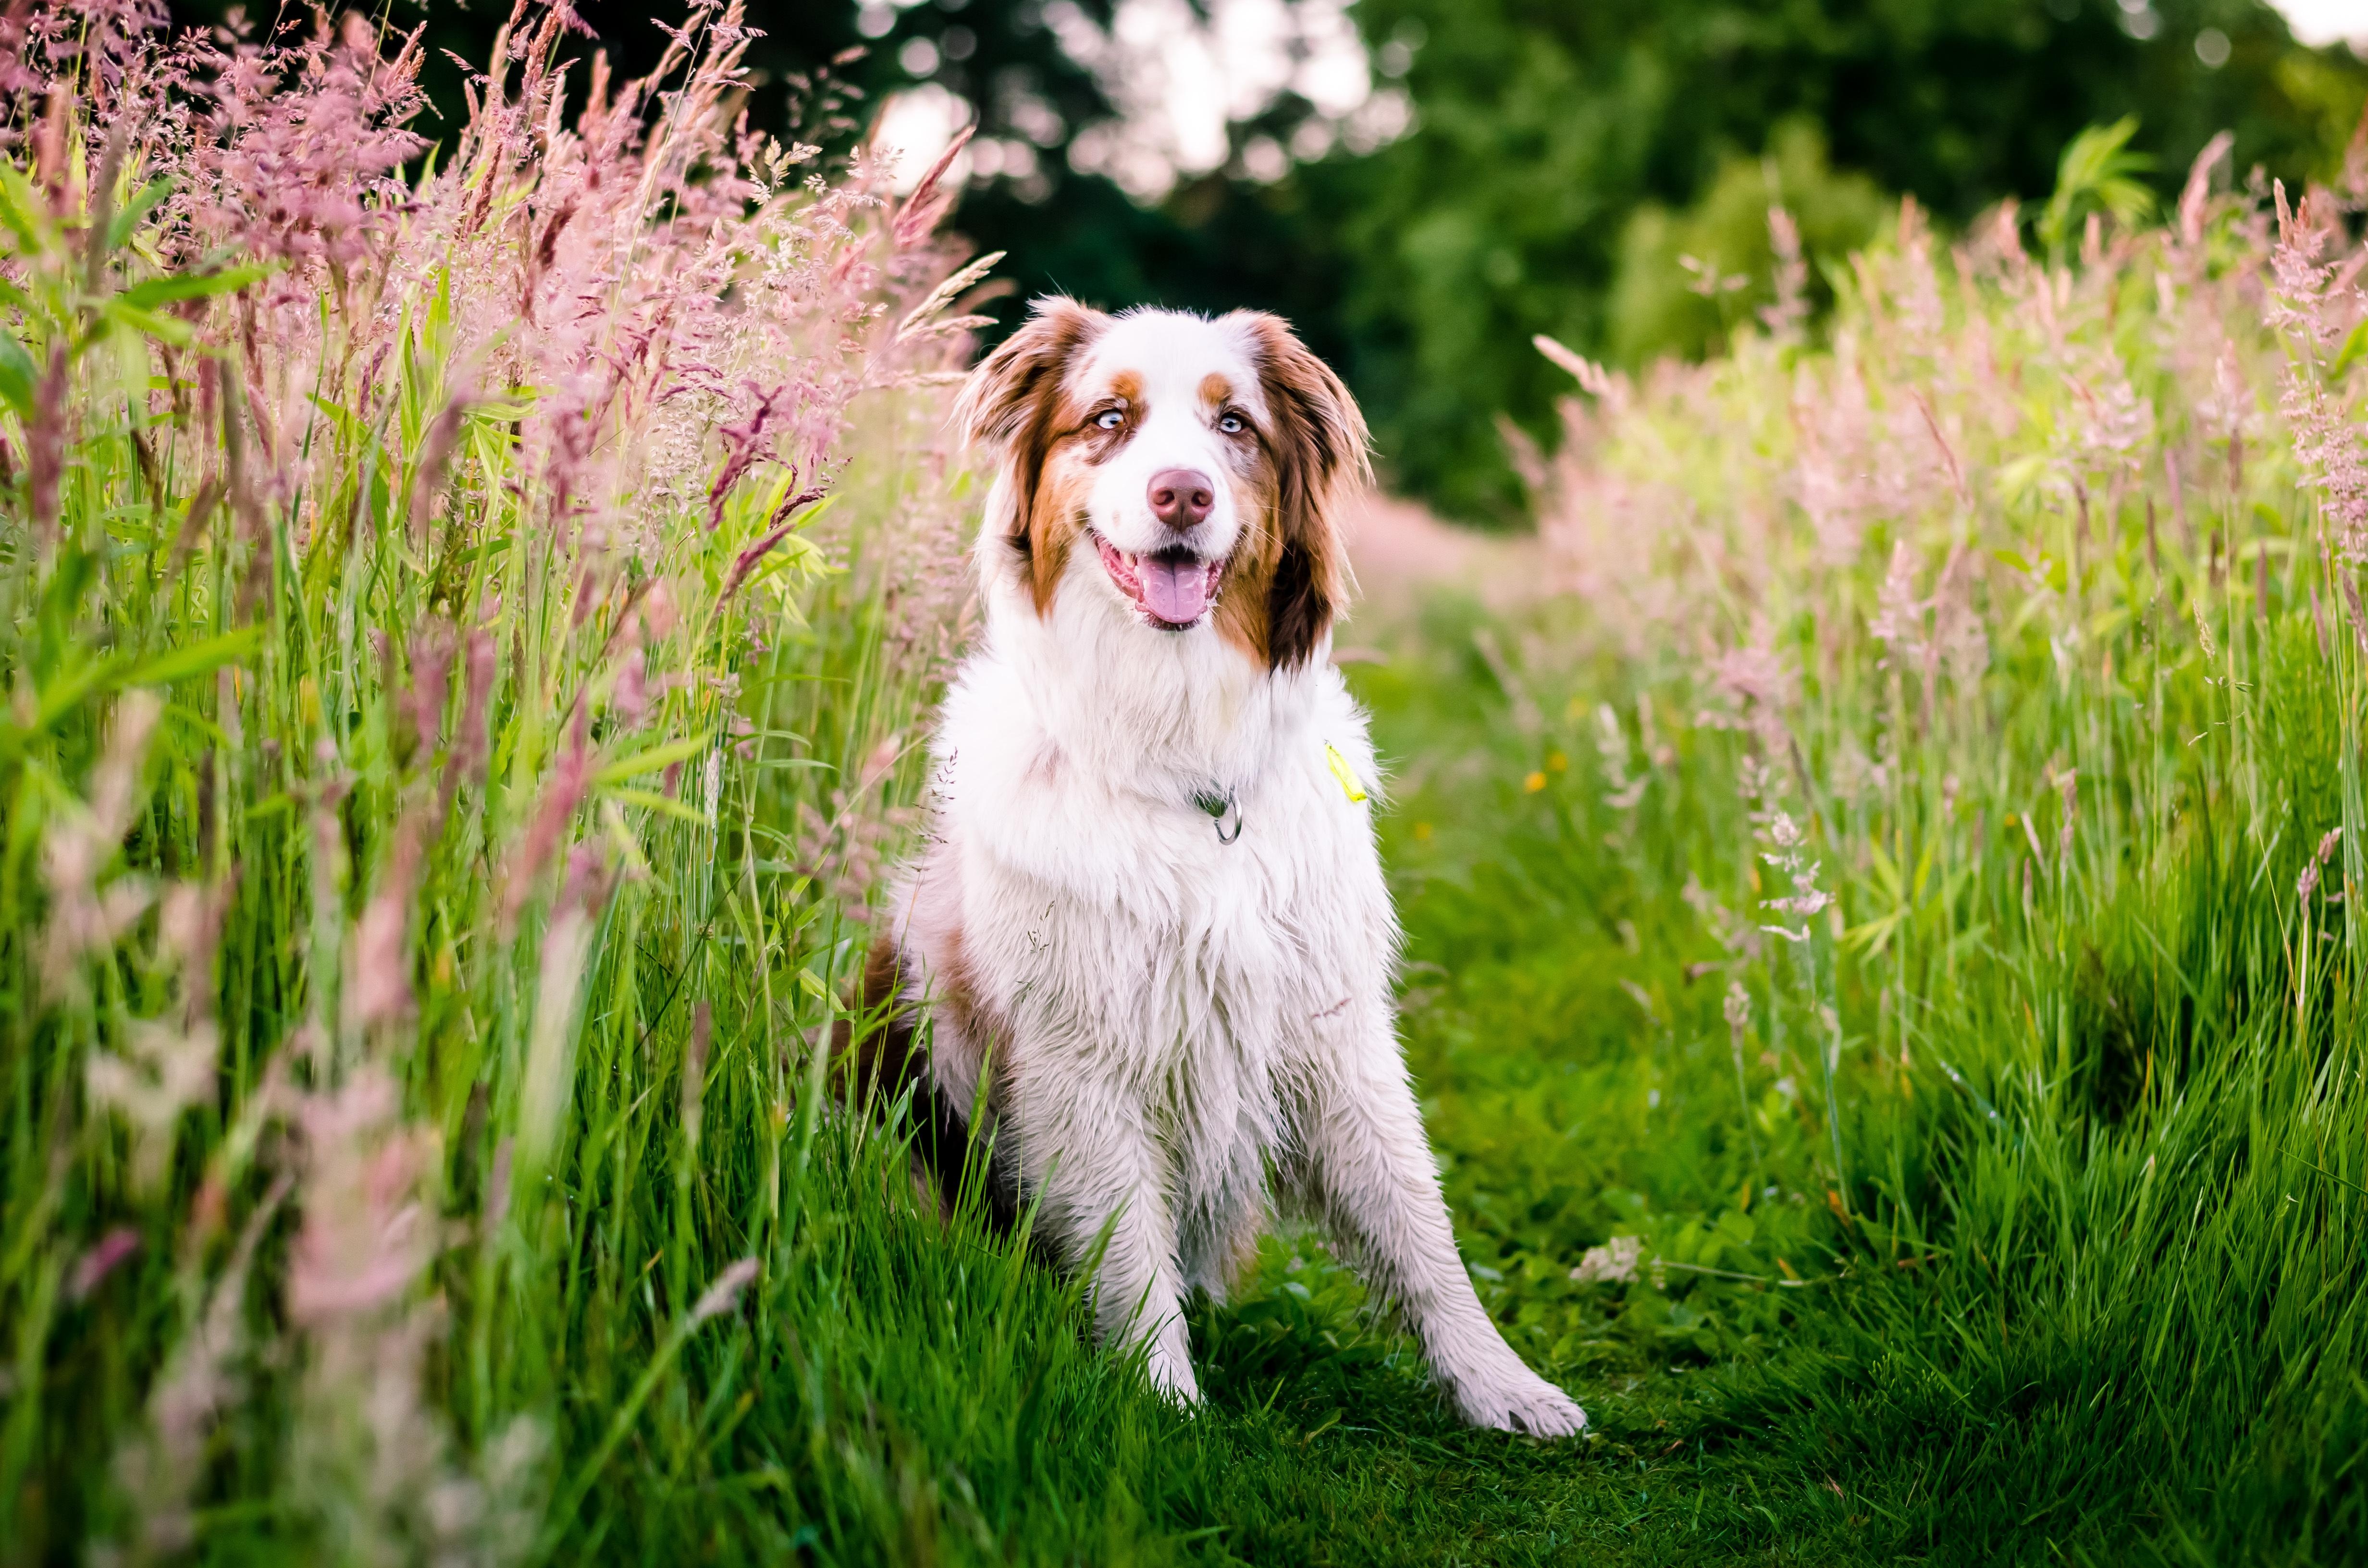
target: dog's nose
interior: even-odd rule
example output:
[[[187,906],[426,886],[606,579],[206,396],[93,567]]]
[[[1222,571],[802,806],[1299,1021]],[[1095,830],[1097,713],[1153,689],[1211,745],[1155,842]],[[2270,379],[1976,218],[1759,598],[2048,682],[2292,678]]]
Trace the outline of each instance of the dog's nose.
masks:
[[[1214,503],[1213,484],[1207,475],[1196,470],[1172,469],[1156,473],[1150,482],[1148,498],[1155,516],[1166,526],[1180,530],[1199,524],[1206,519]]]

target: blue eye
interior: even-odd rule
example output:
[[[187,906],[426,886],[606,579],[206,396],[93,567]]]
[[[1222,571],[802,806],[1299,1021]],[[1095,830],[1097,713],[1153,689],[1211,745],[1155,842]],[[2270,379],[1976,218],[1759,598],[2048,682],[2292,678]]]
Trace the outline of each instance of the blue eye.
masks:
[[[1115,430],[1124,423],[1124,414],[1117,409],[1109,409],[1097,415],[1094,421],[1096,426],[1103,430]]]
[[[1235,414],[1229,413],[1222,415],[1218,422],[1218,427],[1221,432],[1230,435],[1242,434],[1247,428],[1246,423],[1241,416]]]

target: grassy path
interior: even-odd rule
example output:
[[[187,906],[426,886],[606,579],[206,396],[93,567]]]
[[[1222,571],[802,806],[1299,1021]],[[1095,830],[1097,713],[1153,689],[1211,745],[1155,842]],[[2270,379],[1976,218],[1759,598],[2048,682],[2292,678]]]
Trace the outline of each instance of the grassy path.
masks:
[[[1625,1284],[1573,1283],[1572,1261],[1614,1234],[1697,1229],[1727,1242],[1784,1236],[1803,1274],[1831,1271],[1806,1242],[1800,1199],[1782,1187],[1756,1206],[1762,1221],[1703,1218],[1733,1208],[1738,1110],[1727,1062],[1672,1043],[1677,1017],[1704,1036],[1719,1017],[1715,989],[1686,985],[1685,909],[1618,904],[1606,895],[1616,872],[1560,831],[1578,816],[1567,767],[1532,791],[1509,705],[1472,643],[1473,612],[1451,596],[1399,597],[1367,561],[1365,584],[1399,612],[1367,618],[1356,641],[1372,653],[1353,676],[1401,773],[1383,832],[1409,937],[1405,1033],[1469,1258],[1525,1355],[1577,1391],[1597,1424],[1587,1442],[1552,1449],[1458,1427],[1424,1386],[1413,1348],[1361,1314],[1361,1291],[1311,1235],[1270,1240],[1242,1301],[1201,1315],[1196,1346],[1211,1367],[1204,1500],[1226,1551],[1248,1561],[1356,1563],[1706,1561],[1735,1553],[1781,1561],[1847,1561],[1871,1542],[1869,1510],[1793,1449],[1738,1426],[1756,1366],[1792,1337],[1771,1289],[1681,1270]],[[1747,1265],[1694,1238],[1691,1256]]]

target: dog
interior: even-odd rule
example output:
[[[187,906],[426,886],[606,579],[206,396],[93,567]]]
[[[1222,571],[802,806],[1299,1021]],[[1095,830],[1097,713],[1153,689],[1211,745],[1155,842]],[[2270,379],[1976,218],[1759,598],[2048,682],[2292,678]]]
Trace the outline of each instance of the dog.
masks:
[[[1458,1251],[1395,1029],[1392,981],[1400,938],[1369,820],[1379,780],[1364,720],[1328,656],[1349,578],[1335,512],[1367,472],[1365,423],[1341,381],[1273,315],[1140,310],[1111,315],[1053,297],[969,375],[955,416],[996,472],[973,558],[985,631],[951,683],[935,734],[927,846],[897,879],[863,989],[894,1021],[864,1048],[870,1084],[894,1093],[909,1085],[941,1181],[973,1142],[991,1149],[990,1181],[1003,1206],[1033,1205],[1035,1238],[1071,1267],[1093,1269],[1089,1295],[1102,1340],[1142,1348],[1151,1382],[1189,1407],[1200,1400],[1181,1307],[1192,1288],[1221,1295],[1278,1206],[1322,1221],[1375,1292],[1402,1311],[1452,1403],[1469,1423],[1555,1439],[1581,1431],[1581,1406],[1524,1365],[1479,1301]]]

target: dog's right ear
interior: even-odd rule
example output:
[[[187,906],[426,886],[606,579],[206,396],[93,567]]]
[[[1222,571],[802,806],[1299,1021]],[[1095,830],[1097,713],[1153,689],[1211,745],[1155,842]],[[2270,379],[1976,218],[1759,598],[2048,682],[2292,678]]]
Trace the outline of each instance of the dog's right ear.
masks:
[[[1057,295],[1035,301],[1029,319],[971,373],[957,402],[954,415],[966,440],[986,448],[1008,479],[1009,512],[985,520],[990,535],[998,535],[1030,579],[1040,614],[1048,603],[1063,564],[1053,520],[1039,516],[1044,465],[1062,428],[1062,387],[1076,354],[1097,335],[1110,318]]]
[[[955,415],[965,439],[1010,457],[1033,435],[1041,438],[1057,414],[1060,386],[1076,352],[1099,332],[1110,318],[1066,297],[1053,296],[1033,302],[1029,320],[972,371],[956,403]]]

